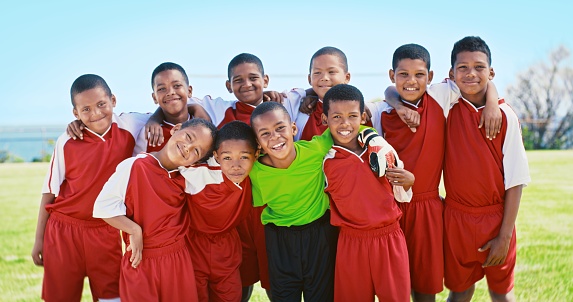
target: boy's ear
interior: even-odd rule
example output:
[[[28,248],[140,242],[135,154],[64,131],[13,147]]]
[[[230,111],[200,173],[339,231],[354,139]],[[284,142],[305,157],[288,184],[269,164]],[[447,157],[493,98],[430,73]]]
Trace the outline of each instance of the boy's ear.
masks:
[[[348,84],[350,81],[351,75],[348,71],[345,75],[345,79],[344,84]]]
[[[308,74],[308,82],[311,87],[312,85],[311,80],[311,76],[312,75]]]
[[[229,93],[233,93],[230,81],[228,79],[225,84],[227,89]]]
[[[365,112],[364,111],[361,115],[361,123],[362,125],[366,124],[367,118],[367,113]]]
[[[213,153],[213,158],[214,158],[216,162],[220,164],[218,159],[218,155],[216,150],[214,150]]]
[[[157,106],[158,102],[154,91],[153,93],[152,91],[152,98],[154,102],[154,104],[156,104]]]
[[[391,81],[391,82],[395,84],[395,73],[393,69],[389,69],[389,77]]]
[[[255,162],[256,160],[259,156],[261,151],[261,147],[259,144],[256,150],[254,156],[255,158]]]
[[[455,83],[454,74],[453,68],[450,68],[449,72],[449,76],[450,80],[454,81]]]
[[[434,74],[432,70],[430,70],[428,74],[428,84],[430,84],[433,79],[433,76]]]
[[[292,122],[293,136],[296,136],[297,132],[298,134],[298,129],[295,123],[296,122]]]
[[[182,124],[180,123],[176,124],[170,131],[171,136],[172,135],[177,131],[181,129]]]
[[[263,76],[264,86],[262,87],[267,88],[268,86],[269,80],[269,76],[266,74]]]
[[[191,98],[192,97],[192,93],[193,89],[191,85],[189,85],[188,88],[188,98]]]
[[[73,109],[73,113],[74,117],[78,120],[80,120],[80,118],[77,110],[74,105]]]
[[[114,94],[112,94],[111,97],[112,107],[115,107],[116,105],[116,98]]]
[[[324,112],[321,115],[322,124],[326,126],[328,126],[327,119],[327,117]]]
[[[495,76],[495,72],[493,68],[491,66],[490,69],[489,80],[493,80],[493,79]]]

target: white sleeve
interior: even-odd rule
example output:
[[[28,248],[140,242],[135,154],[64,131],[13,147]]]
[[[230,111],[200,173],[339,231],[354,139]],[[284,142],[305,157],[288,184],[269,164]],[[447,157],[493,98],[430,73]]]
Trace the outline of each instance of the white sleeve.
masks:
[[[383,136],[384,134],[382,127],[381,121],[382,113],[385,112],[389,113],[393,110],[394,110],[389,104],[383,101],[379,101],[377,102],[368,102],[365,104],[368,108],[370,111],[372,115],[371,119],[373,127],[374,128],[375,128],[378,133],[379,134]]]
[[[189,99],[188,104],[198,104],[202,106],[207,112],[211,118],[212,122],[215,126],[219,126],[219,124],[224,120],[226,110],[231,107],[235,109],[236,100],[232,101],[226,101],[221,98],[217,98],[213,99],[208,94],[202,99],[196,98],[194,97]]]
[[[61,184],[62,184],[66,177],[65,173],[66,169],[65,164],[64,150],[64,146],[69,139],[70,139],[65,132],[59,136],[56,142],[52,156],[50,161],[50,165],[44,181],[41,193],[51,193],[58,197]]]
[[[411,187],[410,189],[406,191],[402,186],[393,186],[393,189],[394,197],[396,201],[404,203],[405,202],[410,202],[413,196],[413,193]],[[404,164],[403,163],[399,158],[397,153],[393,148],[392,151],[394,154],[397,166],[397,167],[402,169],[404,168]]]
[[[147,152],[147,146],[148,142],[147,137],[147,132],[145,131],[145,127],[143,127],[140,131],[136,138],[135,143],[135,144],[132,156],[135,156],[143,152]]]
[[[528,162],[524,146],[519,123],[517,116],[508,104],[504,103],[499,106],[504,113],[507,119],[507,129],[502,149],[503,155],[504,181],[506,190],[515,186],[522,185],[526,186],[531,180],[529,172]]]
[[[206,166],[192,166],[190,167],[179,167],[179,172],[184,176],[186,185],[185,186],[185,192],[189,194],[194,195],[202,191],[207,185],[212,184],[219,184],[223,182],[223,177],[221,169],[210,169]]]
[[[299,114],[302,114],[299,109],[302,102],[306,96],[306,91],[301,88],[294,88],[288,91],[286,90],[282,93],[287,95],[283,102],[283,105],[287,110],[292,121],[296,121]]]
[[[450,109],[454,104],[458,102],[461,97],[461,93],[458,87],[454,82],[449,79],[446,79],[445,82],[438,83],[430,85],[427,90],[428,94],[442,107],[445,117],[447,117]]]
[[[124,215],[126,215],[126,208],[125,201],[127,188],[131,174],[131,169],[134,162],[138,157],[131,157],[121,162],[117,167],[115,172],[105,184],[95,201],[93,211],[93,217],[98,218],[109,218]]]
[[[114,115],[115,121],[118,125],[119,128],[124,129],[130,132],[135,140],[135,144],[133,152],[133,156],[146,151],[146,147],[147,141],[144,136],[141,136],[141,132],[145,130],[145,125],[149,119],[152,113],[142,113],[130,112],[128,113],[122,113],[118,116]]]

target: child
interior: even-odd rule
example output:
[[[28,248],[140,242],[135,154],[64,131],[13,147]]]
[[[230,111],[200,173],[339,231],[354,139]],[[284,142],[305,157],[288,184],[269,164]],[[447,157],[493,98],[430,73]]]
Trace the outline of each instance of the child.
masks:
[[[101,301],[119,299],[119,271],[121,256],[121,244],[119,233],[100,219],[93,218],[91,213],[98,194],[119,163],[139,150],[134,150],[137,135],[147,118],[132,114],[117,116],[113,113],[116,100],[105,80],[99,76],[91,74],[79,76],[73,83],[70,91],[74,116],[86,126],[83,131],[84,140],[72,140],[65,134],[59,137],[56,143],[50,166],[42,191],[43,195],[39,211],[35,242],[32,252],[32,257],[35,264],[44,266],[42,298],[47,301],[80,301],[85,275],[89,278],[93,299]]]
[[[384,137],[396,150],[404,162],[405,168],[413,172],[417,179],[416,183],[412,188],[414,195],[411,203],[398,203],[403,213],[400,224],[405,234],[408,248],[412,287],[412,296],[414,301],[435,301],[435,295],[443,290],[443,245],[438,243],[443,242],[443,203],[438,191],[443,166],[445,122],[451,103],[459,98],[459,91],[453,82],[449,81],[427,87],[433,76],[430,66],[430,54],[424,47],[416,44],[405,44],[395,50],[392,61],[392,68],[389,72],[390,78],[395,85],[391,90],[399,94],[395,101],[393,96],[387,96],[387,102],[369,103],[373,124]],[[401,120],[399,108],[409,108],[420,115],[420,124],[413,133]],[[500,114],[494,86],[489,93],[495,93],[484,110]],[[388,103],[397,108],[395,111]]]
[[[287,111],[280,103],[268,102],[260,105],[254,110],[251,119],[251,124],[264,154],[254,165],[250,175],[253,186],[253,202],[256,207],[266,205],[260,218],[265,227],[265,232],[272,297],[273,301],[299,301],[302,293],[306,301],[333,301],[333,282],[337,232],[329,222],[328,197],[324,192],[324,175],[322,171],[322,159],[332,144],[332,140],[328,132],[310,141],[293,142],[298,129],[291,120]]]
[[[517,116],[509,106],[501,99],[500,104],[503,114],[501,133],[493,141],[487,138],[483,129],[472,127],[472,123],[477,123],[483,110],[488,84],[493,78],[495,74],[491,64],[491,53],[486,43],[480,37],[466,37],[455,43],[451,55],[450,78],[455,81],[461,92],[461,98],[452,106],[447,121],[444,174],[446,193],[444,220],[445,286],[450,289],[449,301],[469,301],[473,294],[476,282],[486,276],[491,298],[495,301],[508,301],[515,300],[513,292],[514,271],[516,256],[515,223],[523,186],[530,182],[529,170]]]
[[[191,194],[189,208],[192,219],[189,236],[199,301],[240,301],[242,294],[241,276],[239,270],[242,260],[241,241],[235,227],[246,218],[252,208],[252,201],[251,184],[248,175],[258,155],[256,138],[252,130],[246,123],[239,121],[231,121],[223,126],[218,132],[215,144],[214,158],[221,167],[203,165],[179,169],[187,181],[187,193]]]
[[[200,119],[192,119],[182,125],[178,124],[171,131],[172,136],[164,148],[157,152],[142,154],[123,161],[102,189],[93,207],[93,216],[102,218],[112,226],[122,231],[127,250],[121,262],[120,294],[123,301],[198,301],[191,255],[184,239],[188,232],[190,218],[186,205],[185,180],[178,171],[178,167],[192,164],[211,155],[216,129],[210,122]]]
[[[364,99],[360,91],[354,87],[343,83],[333,87],[326,93],[323,102],[323,121],[327,124],[335,144],[324,159],[324,169],[327,185],[325,191],[331,196],[331,224],[340,227],[335,270],[335,289],[334,301],[373,301],[375,294],[380,301],[409,301],[410,283],[408,264],[408,254],[404,236],[398,222],[402,214],[394,200],[401,202],[409,202],[412,196],[410,188],[414,182],[414,174],[402,169],[403,165],[393,148],[380,137],[373,133],[367,134],[369,129],[359,133],[360,125],[365,122]],[[392,157],[384,176],[378,177],[370,171],[370,147],[364,149],[365,134],[379,141],[378,146]]]
[[[288,97],[285,101],[285,106],[289,114],[299,130],[295,137],[295,141],[302,140],[310,140],[315,135],[320,135],[328,128],[322,122],[323,105],[322,101],[326,92],[332,87],[338,84],[347,84],[350,80],[350,75],[346,56],[340,49],[333,47],[323,47],[313,54],[310,63],[308,81],[311,86],[314,93],[318,97],[318,101],[314,106],[309,114],[304,114],[305,110],[300,108],[302,102],[307,95],[307,93],[301,89],[294,89],[288,93]]]

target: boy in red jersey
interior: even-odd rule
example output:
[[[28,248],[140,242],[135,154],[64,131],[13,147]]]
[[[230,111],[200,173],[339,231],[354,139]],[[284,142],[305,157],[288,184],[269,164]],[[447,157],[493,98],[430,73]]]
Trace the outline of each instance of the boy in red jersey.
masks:
[[[407,248],[404,235],[399,225],[399,220],[402,214],[394,200],[409,202],[412,196],[410,188],[414,182],[414,175],[403,169],[403,165],[395,151],[381,137],[377,137],[386,152],[393,154],[393,159],[385,166],[379,169],[386,169],[385,175],[381,177],[371,172],[369,148],[364,148],[362,137],[367,130],[360,132],[360,125],[365,122],[364,101],[362,94],[357,88],[346,84],[333,86],[326,94],[323,100],[324,112],[322,116],[324,123],[328,125],[335,144],[324,159],[324,172],[327,184],[325,191],[331,196],[331,224],[340,227],[335,272],[334,301],[366,301],[373,300],[375,295],[382,301],[409,301],[410,285]]]
[[[214,158],[219,165],[202,165],[179,169],[186,179],[187,183],[186,192],[190,194],[189,203],[189,210],[192,217],[189,236],[198,294],[200,301],[240,301],[242,294],[242,284],[239,269],[242,259],[241,241],[236,226],[248,216],[252,207],[252,199],[251,184],[248,175],[258,155],[256,138],[251,128],[245,123],[241,121],[231,121],[223,126],[218,132],[215,144]]]
[[[499,102],[503,113],[501,131],[495,139],[488,138],[484,130],[472,127],[481,117],[484,106],[489,83],[496,74],[491,66],[491,53],[486,43],[480,37],[465,37],[454,44],[451,56],[450,78],[455,81],[461,92],[461,97],[452,106],[447,119],[444,176],[446,192],[444,219],[445,286],[450,290],[448,301],[471,301],[476,282],[486,276],[490,295],[493,301],[515,301],[513,290],[516,254],[515,223],[523,187],[530,182],[529,170],[517,116],[502,98]]]
[[[178,172],[177,167],[192,164],[210,155],[216,132],[214,125],[204,119],[192,119],[182,125],[178,124],[171,131],[172,136],[163,149],[157,152],[141,154],[123,161],[102,189],[93,207],[93,216],[101,218],[115,228],[122,230],[127,251],[123,257],[121,265],[120,290],[121,299],[125,301],[198,301],[191,256],[185,240],[188,231],[190,220],[185,191],[185,178]]]
[[[119,233],[101,220],[92,217],[93,205],[98,194],[119,163],[139,150],[134,150],[137,135],[147,119],[144,115],[130,114],[117,116],[112,112],[117,100],[104,80],[96,75],[87,74],[77,78],[71,86],[71,97],[74,116],[85,124],[84,140],[72,140],[65,133],[57,139],[50,166],[42,191],[43,195],[39,211],[35,243],[31,254],[35,264],[44,266],[42,298],[47,301],[80,301],[85,275],[89,278],[93,300],[119,300],[119,271],[121,256],[121,244]]]

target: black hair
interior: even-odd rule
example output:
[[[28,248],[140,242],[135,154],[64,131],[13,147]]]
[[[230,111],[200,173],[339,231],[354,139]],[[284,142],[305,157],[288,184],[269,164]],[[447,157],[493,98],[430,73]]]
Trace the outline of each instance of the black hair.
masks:
[[[328,46],[322,48],[315,52],[311,58],[309,68],[309,72],[311,72],[313,64],[314,59],[320,56],[325,55],[332,55],[338,57],[341,62],[342,63],[344,72],[348,72],[348,64],[346,55],[339,49],[335,47]]]
[[[271,111],[278,110],[284,113],[288,118],[288,122],[290,123],[291,121],[290,116],[288,112],[285,107],[281,104],[276,102],[263,102],[255,108],[251,115],[250,119],[250,123],[252,127],[253,126],[253,122],[255,118],[261,115]]]
[[[458,54],[465,51],[474,52],[481,52],[487,55],[488,63],[491,67],[491,53],[489,48],[485,41],[478,36],[467,36],[460,40],[455,43],[451,53],[451,66],[453,69]]]
[[[151,85],[153,89],[154,87],[154,81],[156,76],[160,73],[164,71],[172,70],[176,70],[180,72],[183,76],[186,84],[189,85],[189,80],[187,75],[183,67],[175,63],[169,62],[164,62],[159,65],[153,70],[151,78]]]
[[[430,70],[430,55],[427,49],[420,45],[416,44],[406,44],[401,46],[396,49],[393,55],[392,62],[392,69],[395,70],[401,60],[406,59],[410,59],[414,60],[419,59],[423,61],[426,65],[427,69]]]
[[[228,66],[228,80],[230,81],[232,76],[233,70],[235,67],[241,64],[248,63],[252,63],[256,65],[262,75],[264,76],[264,70],[262,62],[258,57],[252,54],[246,53],[241,53],[233,58],[229,63]]]
[[[75,103],[74,99],[76,95],[85,91],[99,87],[102,88],[108,97],[112,96],[111,90],[103,78],[97,75],[93,74],[84,74],[76,79],[73,83],[70,90],[71,101],[73,106],[75,107]]]
[[[221,144],[226,141],[231,140],[239,140],[246,141],[249,146],[255,151],[257,150],[258,146],[257,139],[255,134],[253,130],[249,125],[242,121],[236,120],[237,121],[232,121],[226,124],[220,129],[218,131],[214,149],[218,150]]]
[[[363,95],[360,90],[353,86],[348,84],[338,84],[329,89],[326,93],[323,100],[323,111],[325,115],[328,115],[328,111],[331,103],[341,101],[354,101],[359,102],[360,109],[360,113],[363,113],[364,111],[365,104]]]
[[[214,145],[215,140],[216,142],[217,133],[218,131],[214,124],[211,123],[211,122],[201,118],[192,118],[182,124],[180,129],[182,129],[190,127],[203,127],[210,131],[210,133],[213,143],[212,143],[210,148],[206,153],[204,157],[197,161],[198,162],[203,162],[213,155]]]

